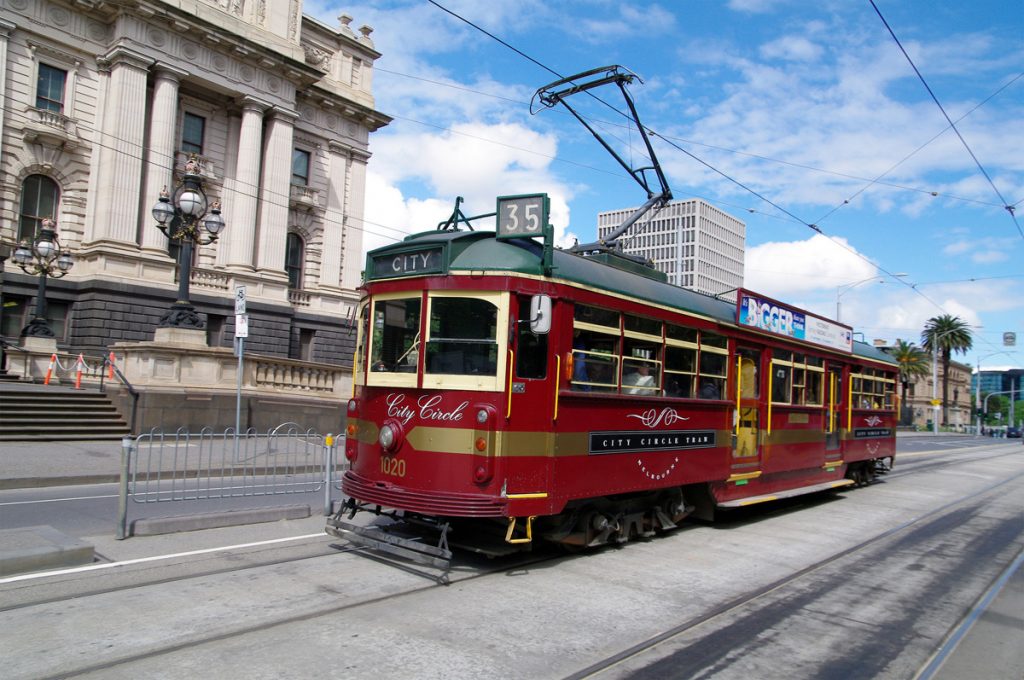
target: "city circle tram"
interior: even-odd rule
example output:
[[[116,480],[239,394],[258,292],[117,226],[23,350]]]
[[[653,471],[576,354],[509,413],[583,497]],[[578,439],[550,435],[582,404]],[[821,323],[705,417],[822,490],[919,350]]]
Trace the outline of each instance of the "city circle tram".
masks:
[[[544,195],[499,198],[497,232],[439,229],[369,253],[359,316],[353,398],[349,401],[345,454],[351,466],[342,479],[348,503],[329,523],[328,532],[440,567],[450,556],[449,539],[490,554],[526,546],[538,539],[582,547],[614,543],[672,528],[687,514],[710,519],[717,510],[863,483],[892,464],[895,447],[897,365],[884,352],[852,339],[852,329],[742,289],[731,302],[667,284],[663,274],[610,252],[576,253],[552,248]],[[350,522],[357,511],[368,511],[441,532],[437,546]]]
[[[732,301],[675,287],[646,261],[624,254],[617,241],[647,211],[667,204],[672,194],[626,88],[637,76],[611,65],[554,82],[535,93],[541,108],[564,104],[646,192],[648,199],[600,242],[556,250],[546,194],[498,197],[495,214],[465,218],[458,198],[451,218],[436,229],[368,253],[353,374],[354,396],[348,403],[345,454],[350,464],[341,483],[348,502],[327,524],[329,534],[446,570],[452,542],[492,555],[530,546],[536,538],[578,548],[622,542],[673,528],[687,515],[711,519],[716,511],[867,482],[894,462],[897,364],[879,349],[854,341],[851,328],[739,288]],[[619,87],[652,166],[633,168],[565,100],[609,83]],[[364,510],[394,520],[363,527],[352,520]],[[471,220],[495,216],[495,231],[474,231]],[[411,528],[436,532],[435,543],[405,534]]]

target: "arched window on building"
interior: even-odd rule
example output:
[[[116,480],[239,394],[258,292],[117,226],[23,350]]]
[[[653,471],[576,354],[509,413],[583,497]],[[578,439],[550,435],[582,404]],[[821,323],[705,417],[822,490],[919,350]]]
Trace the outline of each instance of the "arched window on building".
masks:
[[[44,218],[56,219],[60,195],[60,188],[54,180],[44,175],[34,174],[25,178],[22,185],[20,208],[20,217],[18,233],[18,239],[34,239]]]
[[[301,289],[303,283],[304,245],[303,239],[297,233],[291,232],[287,237],[285,268],[288,276],[289,289]]]

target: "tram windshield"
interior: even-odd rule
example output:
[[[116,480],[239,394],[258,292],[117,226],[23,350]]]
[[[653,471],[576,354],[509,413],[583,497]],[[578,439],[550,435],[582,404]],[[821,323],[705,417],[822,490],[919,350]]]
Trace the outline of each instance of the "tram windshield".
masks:
[[[426,344],[426,372],[434,374],[461,375],[496,375],[497,363],[497,307],[488,300],[460,297],[439,297],[431,300],[429,326],[429,338]]]
[[[501,389],[508,340],[497,329],[508,327],[508,293],[448,291],[432,291],[427,294],[425,311],[422,293],[391,293],[374,296],[371,306],[367,385],[402,387],[428,387],[462,389]]]

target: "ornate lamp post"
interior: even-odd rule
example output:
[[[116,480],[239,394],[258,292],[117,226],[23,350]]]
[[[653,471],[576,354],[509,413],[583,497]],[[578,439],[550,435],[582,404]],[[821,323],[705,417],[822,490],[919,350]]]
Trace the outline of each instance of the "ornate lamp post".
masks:
[[[61,278],[69,272],[74,263],[71,253],[63,247],[56,235],[56,223],[48,218],[43,220],[37,236],[33,242],[22,240],[13,254],[14,261],[25,273],[39,276],[35,314],[34,318],[21,330],[21,337],[44,337],[51,338],[55,336],[46,319],[46,281],[48,277]]]
[[[172,196],[165,187],[152,211],[158,227],[170,240],[179,242],[179,283],[177,299],[162,317],[159,326],[198,329],[204,328],[204,323],[189,299],[189,291],[194,244],[205,245],[215,242],[226,224],[220,214],[220,204],[216,201],[208,206],[207,197],[203,189],[199,160],[193,155],[186,164],[181,182]]]

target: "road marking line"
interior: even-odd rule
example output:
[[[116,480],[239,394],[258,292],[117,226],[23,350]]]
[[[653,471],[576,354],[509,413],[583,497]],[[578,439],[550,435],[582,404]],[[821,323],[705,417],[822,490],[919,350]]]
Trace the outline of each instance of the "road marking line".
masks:
[[[94,564],[59,570],[19,575],[0,579],[0,585],[10,583],[48,577],[74,574],[116,567],[121,567],[150,562],[228,551],[320,537],[328,537],[325,533],[317,533],[262,541],[210,548],[170,554],[139,558],[118,562]]]

